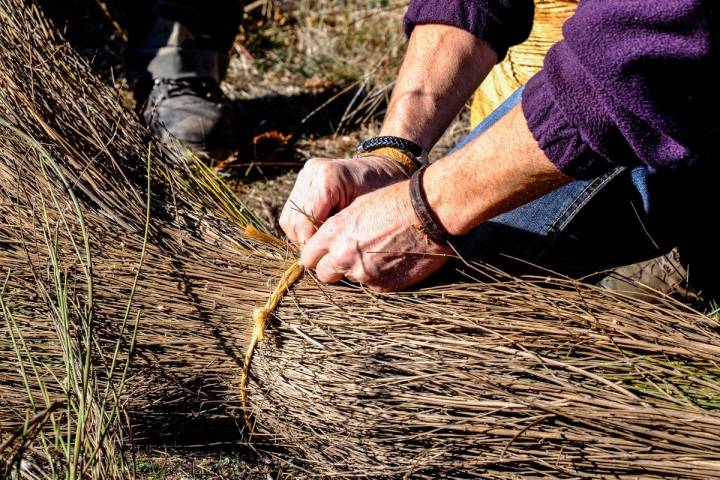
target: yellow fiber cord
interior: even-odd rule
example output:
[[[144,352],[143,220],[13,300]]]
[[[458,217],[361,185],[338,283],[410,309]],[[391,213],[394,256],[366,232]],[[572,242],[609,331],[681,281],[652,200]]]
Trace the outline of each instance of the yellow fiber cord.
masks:
[[[303,265],[298,260],[289,267],[282,276],[278,285],[271,295],[263,308],[256,308],[253,312],[253,333],[244,357],[243,367],[241,375],[241,397],[243,416],[250,434],[254,434],[254,429],[250,420],[250,414],[247,399],[247,388],[249,377],[249,372],[252,359],[256,346],[260,342],[264,340],[265,336],[265,332],[268,320],[287,292],[292,286],[301,276],[304,270]]]

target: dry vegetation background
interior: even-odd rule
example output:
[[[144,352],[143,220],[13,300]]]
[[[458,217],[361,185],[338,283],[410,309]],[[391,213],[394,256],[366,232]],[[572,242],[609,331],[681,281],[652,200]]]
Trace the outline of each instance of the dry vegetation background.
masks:
[[[313,1],[276,2],[261,0],[247,4],[247,18],[235,44],[229,76],[223,87],[228,95],[244,113],[243,146],[235,157],[216,166],[254,211],[260,214],[268,224],[273,225],[298,170],[310,156],[349,156],[360,138],[373,134],[378,128],[405,43],[401,28],[405,2]],[[256,461],[251,452],[238,445],[202,442],[202,448],[187,447],[170,450],[145,450],[137,452],[136,465],[139,478],[156,479],[266,478],[297,478],[297,471],[286,472],[275,465]],[[46,9],[59,25],[64,25],[66,35],[92,62],[99,73],[122,92],[129,107],[133,107],[127,84],[123,78],[122,54],[124,43],[121,22],[113,5],[96,0],[46,0]],[[466,111],[456,122],[434,153],[439,156],[466,131],[468,115]],[[501,374],[506,363],[501,357],[479,363]],[[651,436],[659,419],[653,410],[649,415],[646,433]],[[655,318],[643,313],[642,317],[653,328],[663,323],[665,316]],[[616,433],[623,419],[610,417],[606,427]],[[685,379],[686,375],[678,375],[681,366],[661,364],[662,369],[672,370],[675,378]],[[643,383],[633,384],[631,378],[627,381],[639,391],[654,390]],[[291,425],[291,414],[306,411],[299,408],[282,419],[281,425]],[[692,331],[697,325],[690,324],[676,331]],[[546,335],[546,326],[540,321],[537,331]],[[327,313],[329,319],[343,325],[345,316],[334,319]],[[612,319],[604,328],[615,328],[616,320]],[[705,391],[691,391],[704,399]],[[208,435],[218,434],[208,425]],[[229,281],[224,274],[215,281]],[[504,327],[509,318],[503,317],[500,321]],[[476,309],[477,296],[469,308]],[[663,333],[656,336],[675,339]],[[677,434],[685,442],[684,432]],[[323,364],[313,363],[314,370]],[[437,314],[444,318],[445,310]],[[277,362],[267,362],[275,368]],[[270,402],[274,407],[282,402]],[[554,313],[557,305],[550,305]],[[636,467],[632,459],[626,461]]]
[[[243,146],[237,155],[217,167],[246,203],[276,230],[279,212],[304,161],[314,156],[339,157],[350,156],[359,140],[378,131],[406,43],[401,21],[408,1],[382,0],[367,1],[297,0],[283,1],[259,0],[246,4],[246,17],[233,48],[230,67],[223,89],[241,112]],[[129,109],[134,107],[131,91],[124,77],[123,55],[125,46],[121,2],[94,0],[45,0],[43,8],[74,46],[89,59],[98,73],[121,91]],[[139,452],[137,466],[140,478],[161,479],[281,478],[286,475],[272,465],[257,464],[251,452],[224,444],[220,447]],[[432,154],[441,155],[468,131],[469,109],[461,114]]]

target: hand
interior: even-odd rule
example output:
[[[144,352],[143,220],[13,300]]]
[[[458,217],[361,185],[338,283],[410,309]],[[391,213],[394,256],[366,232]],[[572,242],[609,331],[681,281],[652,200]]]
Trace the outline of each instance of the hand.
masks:
[[[411,204],[408,182],[404,181],[383,188],[356,198],[349,206],[328,219],[308,241],[302,251],[301,260],[306,267],[315,269],[319,280],[332,283],[345,277],[360,282],[377,291],[394,291],[402,289],[421,281],[439,269],[446,261],[451,251],[449,247],[435,243],[420,232],[419,223]]]
[[[334,213],[343,209],[359,196],[405,178],[406,174],[401,166],[393,160],[382,156],[365,155],[351,159],[327,159],[315,158],[308,160],[299,174],[294,187],[282,211],[279,222],[281,227],[292,242],[303,244],[314,234],[317,228]]]

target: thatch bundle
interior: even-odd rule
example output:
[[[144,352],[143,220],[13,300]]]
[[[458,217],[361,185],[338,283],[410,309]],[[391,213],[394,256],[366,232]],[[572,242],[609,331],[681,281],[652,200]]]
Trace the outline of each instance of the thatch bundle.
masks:
[[[717,478],[720,471],[720,324],[711,318],[669,301],[653,305],[561,278],[509,278],[486,267],[459,263],[466,281],[393,295],[375,295],[356,285],[323,286],[307,273],[275,308],[265,340],[254,351],[247,391],[254,444],[287,462],[315,475],[488,477],[643,478]],[[241,370],[252,331],[252,311],[265,303],[294,257],[283,243],[244,231],[245,224],[258,223],[211,173],[185,156],[160,148],[118,103],[115,92],[94,79],[83,62],[52,34],[39,15],[22,0],[0,0],[0,76],[0,262],[5,278],[0,293],[0,446],[12,444],[25,421],[27,434],[61,423],[72,426],[66,440],[105,459],[123,438],[120,420],[130,419],[135,437],[158,442],[171,432],[181,435],[190,418],[232,420],[243,430]],[[102,476],[123,476],[118,470],[80,459],[74,471]],[[76,452],[61,440],[44,448]]]
[[[515,91],[523,85],[536,73],[542,68],[545,55],[551,46],[562,39],[562,27],[565,22],[576,11],[578,0],[535,0],[535,11],[533,28],[528,39],[521,44],[510,48],[505,58],[493,68],[485,81],[474,96],[471,108],[471,126],[475,126],[496,108]]]

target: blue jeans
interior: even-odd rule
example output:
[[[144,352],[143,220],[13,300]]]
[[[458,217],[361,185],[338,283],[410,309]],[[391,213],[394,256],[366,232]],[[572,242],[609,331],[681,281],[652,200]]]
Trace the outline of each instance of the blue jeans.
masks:
[[[705,283],[718,271],[718,257],[714,239],[706,232],[712,217],[707,213],[717,202],[712,196],[712,182],[706,182],[707,176],[668,170],[661,171],[647,166],[623,167],[619,166],[592,180],[575,181],[523,206],[494,218],[458,241],[456,246],[463,258],[483,261],[499,266],[515,274],[531,269],[529,263],[561,273],[578,277],[656,257],[679,246],[684,260],[697,265],[689,273]],[[521,101],[522,89],[516,92],[457,145],[457,149],[479,136]],[[703,284],[704,291],[711,289]]]

